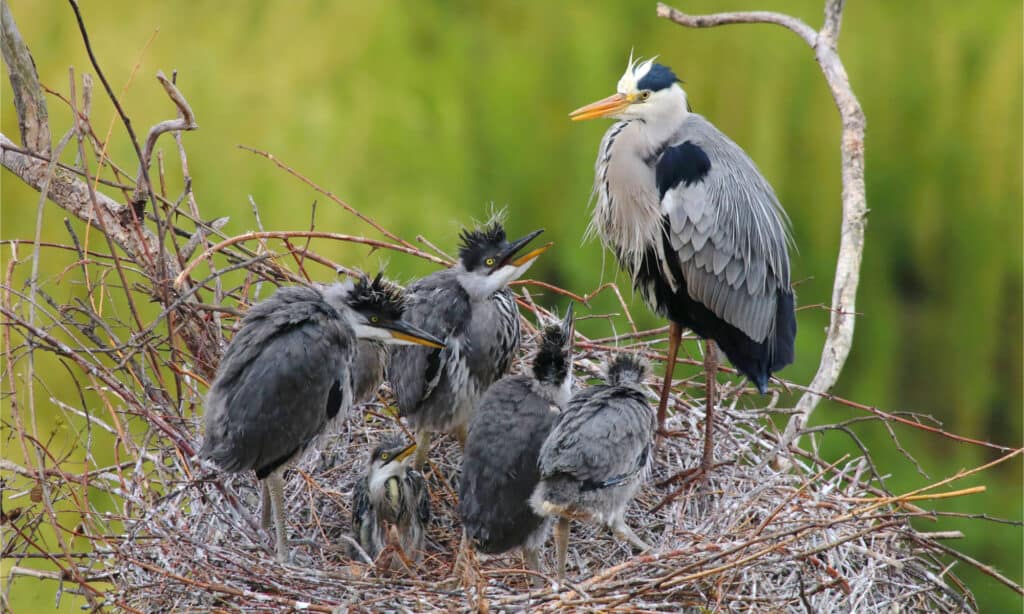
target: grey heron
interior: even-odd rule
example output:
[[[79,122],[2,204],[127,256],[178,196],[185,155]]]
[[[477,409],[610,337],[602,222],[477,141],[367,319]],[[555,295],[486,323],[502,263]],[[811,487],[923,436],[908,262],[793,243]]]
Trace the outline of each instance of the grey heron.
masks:
[[[269,530],[273,520],[277,559],[283,562],[286,557],[286,528],[284,520],[283,469],[315,440],[330,420],[352,404],[350,369],[358,339],[371,339],[390,344],[414,343],[442,349],[443,341],[403,320],[404,298],[401,290],[378,275],[374,280],[364,277],[353,283],[341,283],[319,288],[299,286],[279,288],[272,296],[250,308],[224,354],[206,401],[206,434],[200,454],[228,472],[254,471],[261,482],[262,526]]]
[[[572,121],[608,117],[618,120],[603,136],[595,166],[595,204],[588,234],[596,234],[616,257],[652,310],[670,321],[668,360],[658,410],[659,429],[663,428],[682,326],[705,338],[706,410],[704,451],[700,468],[705,475],[711,468],[717,358],[714,346],[718,344],[732,364],[765,394],[771,374],[793,362],[796,321],[787,244],[791,242],[788,219],[773,190],[749,156],[703,116],[690,112],[686,94],[672,70],[651,60],[635,62],[632,57],[614,95],[571,112]]]
[[[462,232],[458,262],[451,268],[436,272],[409,285],[406,320],[446,341],[444,350],[405,347],[393,348],[387,373],[399,410],[417,434],[416,468],[422,467],[427,457],[432,432],[452,432],[464,443],[467,424],[479,398],[490,385],[508,371],[520,341],[519,312],[508,284],[522,275],[551,244],[544,245],[523,255],[518,255],[524,247],[544,230],[536,230],[519,239],[509,242],[502,224],[496,221],[485,226]]]
[[[430,518],[429,494],[423,477],[410,467],[411,455],[416,448],[416,444],[406,444],[401,436],[385,436],[372,452],[367,473],[356,485],[353,491],[352,508],[352,530],[354,538],[368,556],[375,560],[387,544],[388,526],[396,527],[399,537],[399,544],[404,554],[418,560],[422,552],[425,534]]]
[[[532,375],[509,375],[493,384],[482,397],[471,420],[463,458],[460,482],[459,511],[466,536],[478,551],[488,554],[500,554],[517,547],[522,549],[527,567],[540,572],[539,552],[550,528],[550,522],[536,514],[530,506],[529,499],[539,480],[538,455],[559,413],[567,405],[572,385],[572,339],[574,327],[573,313],[571,304],[562,323],[545,326],[532,366]]]
[[[555,536],[559,580],[564,578],[570,519],[595,521],[607,527],[617,536],[643,551],[651,549],[625,522],[625,510],[648,475],[651,467],[653,442],[657,426],[655,414],[646,399],[643,384],[649,366],[636,355],[620,354],[610,360],[606,368],[605,383],[588,387],[574,393],[541,447],[539,458],[540,480],[529,502],[539,515],[557,517]]]

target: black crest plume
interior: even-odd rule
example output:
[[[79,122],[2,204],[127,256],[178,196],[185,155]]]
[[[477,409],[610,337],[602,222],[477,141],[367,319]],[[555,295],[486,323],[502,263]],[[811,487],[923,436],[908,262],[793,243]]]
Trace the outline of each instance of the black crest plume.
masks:
[[[563,328],[561,324],[554,324],[546,327],[543,332],[536,355],[533,362],[533,370],[534,376],[538,381],[559,384],[564,380],[570,370],[569,341],[568,334],[572,334]]]
[[[609,360],[605,374],[606,383],[613,386],[626,386],[641,383],[649,373],[650,367],[646,360],[635,354],[627,353],[620,353]]]
[[[500,222],[495,221],[487,225],[471,229],[464,229],[460,234],[461,243],[459,249],[459,257],[466,269],[473,270],[478,265],[484,253],[490,251],[506,242],[506,233]]]
[[[349,295],[348,302],[350,307],[356,311],[377,313],[390,320],[398,320],[402,317],[406,304],[406,297],[403,289],[397,285],[387,280],[379,273],[372,280],[367,276],[360,276],[355,283]]]

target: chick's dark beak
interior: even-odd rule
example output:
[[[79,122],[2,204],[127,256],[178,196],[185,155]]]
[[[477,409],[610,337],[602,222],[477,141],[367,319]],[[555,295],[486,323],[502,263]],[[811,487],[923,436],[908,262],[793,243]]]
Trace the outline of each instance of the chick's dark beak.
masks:
[[[499,255],[497,259],[498,263],[495,269],[508,265],[519,266],[533,260],[551,247],[552,242],[531,251],[524,255],[516,258],[516,254],[535,238],[545,231],[542,229],[538,229],[510,243]]]
[[[388,330],[393,338],[404,341],[417,344],[440,349],[445,348],[445,343],[433,335],[420,328],[401,320],[379,324],[379,327]]]

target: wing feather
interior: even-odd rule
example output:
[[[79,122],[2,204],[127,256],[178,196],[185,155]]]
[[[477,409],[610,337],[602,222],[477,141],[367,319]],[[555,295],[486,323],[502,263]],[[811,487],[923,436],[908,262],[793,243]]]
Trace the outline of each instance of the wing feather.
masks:
[[[656,174],[662,198],[662,209],[668,224],[669,245],[674,249],[691,298],[705,305],[714,313],[758,342],[768,339],[774,329],[778,291],[789,293],[788,221],[771,187],[745,152],[701,116],[692,113],[679,132],[678,143],[666,149],[656,163]]]

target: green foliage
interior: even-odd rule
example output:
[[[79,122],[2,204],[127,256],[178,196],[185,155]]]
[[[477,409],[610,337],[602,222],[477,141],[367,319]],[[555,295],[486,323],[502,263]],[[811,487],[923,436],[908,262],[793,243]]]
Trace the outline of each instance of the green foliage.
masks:
[[[533,269],[534,277],[584,293],[618,274],[594,242],[581,246],[597,144],[606,124],[570,124],[567,111],[611,92],[632,47],[638,55],[659,54],[685,81],[692,105],[747,149],[776,188],[791,217],[798,249],[793,266],[801,305],[829,304],[840,217],[838,117],[810,51],[793,34],[771,26],[736,26],[693,32],[655,18],[653,3],[566,2],[562,3],[388,2],[173,3],[93,2],[82,7],[98,57],[139,133],[175,112],[152,76],[158,69],[179,71],[178,83],[192,105],[202,129],[184,135],[197,197],[207,218],[228,215],[230,235],[255,228],[247,196],[258,202],[267,229],[307,229],[315,193],[235,144],[267,150],[407,239],[424,234],[442,248],[452,249],[461,223],[507,205],[512,233],[543,225],[556,245]],[[854,348],[836,393],[881,408],[930,412],[954,432],[1013,446],[1022,446],[1021,257],[1022,12],[1018,2],[954,3],[918,1],[849,3],[839,50],[868,118],[867,175],[870,215]],[[67,67],[92,72],[70,10],[63,2],[14,2],[12,9],[47,87],[67,93]],[[1021,530],[975,522],[956,524],[968,534],[960,548],[1021,581]],[[984,477],[990,492],[947,506],[1021,519],[1021,462]],[[900,431],[906,445],[935,477],[987,459],[980,450]],[[2,188],[3,239],[32,237],[38,196],[5,172]],[[807,382],[816,368],[828,312],[811,308],[799,313],[798,362],[782,375]],[[896,492],[918,486],[923,480],[898,453],[884,431],[864,430],[863,436]],[[1003,611],[1021,601],[986,577],[966,572],[984,611]],[[370,230],[322,197],[317,208],[319,229],[356,234]],[[381,257],[349,245],[321,243],[317,249],[340,261],[375,271]],[[787,0],[755,7],[793,12],[817,28],[821,2]],[[406,256],[388,255],[389,274],[404,280],[426,273],[431,266]],[[114,123],[110,156],[134,174],[134,153],[120,124]],[[40,276],[60,300],[78,291],[55,278],[69,262],[43,262]],[[168,137],[162,144],[171,197],[181,190],[178,156]],[[46,209],[43,240],[66,242],[62,212]],[[97,82],[92,118],[98,131],[112,122],[112,110]],[[70,112],[51,97],[51,129],[56,138],[70,126]],[[4,74],[2,132],[15,138],[17,127]],[[691,12],[750,7],[732,1],[682,5]],[[839,420],[856,414],[848,408],[825,404],[816,420]],[[39,429],[74,438],[55,413]],[[610,335],[606,320],[581,322],[587,334]],[[49,389],[70,385],[55,365],[46,376]],[[826,456],[840,457],[848,442],[823,441]],[[635,300],[638,325],[658,324]],[[52,586],[42,586],[38,603],[52,605]],[[140,70],[130,88],[123,92],[137,58]],[[609,298],[595,307],[605,312],[619,309]]]

